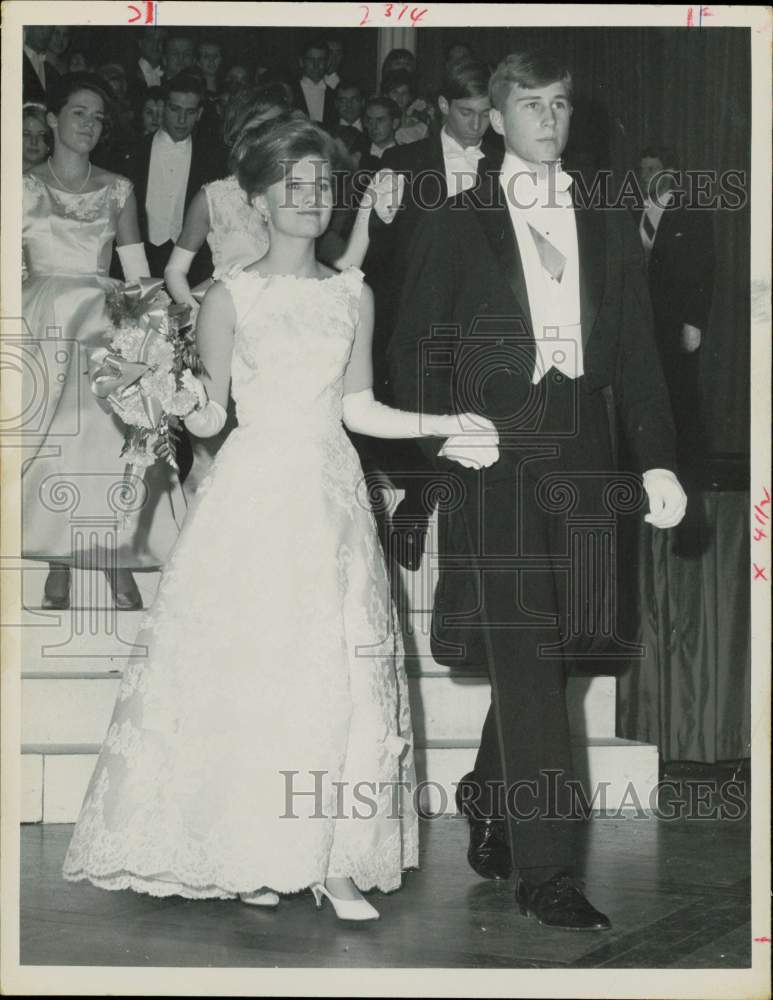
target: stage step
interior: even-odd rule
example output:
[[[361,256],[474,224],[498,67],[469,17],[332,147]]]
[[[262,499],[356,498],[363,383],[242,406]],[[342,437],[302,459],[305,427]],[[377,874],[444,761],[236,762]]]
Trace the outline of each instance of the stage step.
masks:
[[[120,673],[116,670],[49,674],[24,671],[22,677],[22,742],[26,744],[54,743],[59,744],[100,742],[106,733],[119,685]],[[416,741],[476,740],[479,736],[490,702],[490,688],[487,680],[475,675],[454,677],[433,674],[409,677],[409,690]],[[567,695],[572,731],[578,741],[583,742],[588,738],[609,738],[615,736],[615,679],[606,675],[590,678],[569,678]]]
[[[21,822],[67,823],[76,821],[99,750],[99,744],[30,744],[23,745],[21,776],[22,785]],[[653,805],[652,795],[658,781],[658,756],[656,747],[615,738],[588,739],[584,745],[575,745],[575,772],[596,812],[615,812],[621,809],[650,809]],[[477,748],[475,740],[416,741],[417,804],[428,813],[451,813],[455,812],[454,792],[459,778],[472,769]]]

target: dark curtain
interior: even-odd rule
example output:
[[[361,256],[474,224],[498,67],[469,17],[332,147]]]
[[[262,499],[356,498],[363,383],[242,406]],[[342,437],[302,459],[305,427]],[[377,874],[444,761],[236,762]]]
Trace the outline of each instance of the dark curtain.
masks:
[[[701,372],[710,450],[716,453],[749,453],[750,308],[749,258],[750,220],[748,193],[750,170],[750,29],[648,28],[471,28],[423,30],[417,33],[419,63],[425,80],[441,79],[445,48],[458,39],[470,45],[476,55],[494,65],[507,53],[526,48],[549,50],[563,58],[573,72],[576,93],[573,132],[567,157],[613,170],[618,181],[637,164],[641,149],[654,140],[675,148],[683,170],[743,171],[744,205],[739,209],[724,208],[713,212],[717,259],[712,315],[701,354]]]

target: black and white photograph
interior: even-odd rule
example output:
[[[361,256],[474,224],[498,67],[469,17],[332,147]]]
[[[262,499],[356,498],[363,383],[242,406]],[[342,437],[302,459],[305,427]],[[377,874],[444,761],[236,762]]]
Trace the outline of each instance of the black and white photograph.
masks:
[[[770,997],[770,540],[771,8],[763,6],[123,2],[39,3],[3,3],[0,372],[2,731],[1,992],[22,995]]]

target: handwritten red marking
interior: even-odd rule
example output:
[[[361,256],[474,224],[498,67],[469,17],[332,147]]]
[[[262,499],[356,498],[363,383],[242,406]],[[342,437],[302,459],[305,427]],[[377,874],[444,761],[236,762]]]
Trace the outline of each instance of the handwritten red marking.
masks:
[[[154,24],[155,5],[153,0],[145,0],[144,5],[145,9],[144,24]],[[138,6],[131,4],[128,9],[134,12],[134,16],[128,19],[129,24],[135,23],[143,18],[142,12]]]
[[[692,6],[689,6],[687,12],[687,26],[692,27],[694,23],[693,14],[693,10]]]
[[[360,9],[365,11],[365,15],[364,13],[363,18],[359,23],[359,27],[371,22],[370,21],[369,12],[369,7],[361,5]]]
[[[767,582],[767,578],[765,574],[765,567],[760,568],[756,563],[753,563],[753,566],[755,573],[753,580],[762,579]]]
[[[771,943],[771,938],[766,936],[758,937],[753,938],[753,941],[757,943]]]
[[[767,535],[759,528],[754,528],[754,541],[759,541],[763,539],[767,538]]]
[[[428,13],[428,9],[419,10],[415,7],[411,12],[411,20],[416,24]]]
[[[394,11],[397,5],[391,2],[383,3],[382,17],[385,19],[395,19],[399,21],[403,19],[407,14],[410,21],[415,25],[429,12],[428,8],[421,9],[417,7],[411,8],[409,4],[401,4],[398,12]],[[370,7],[366,5],[359,5],[360,9],[363,13],[359,22],[359,27],[372,22],[370,15]]]

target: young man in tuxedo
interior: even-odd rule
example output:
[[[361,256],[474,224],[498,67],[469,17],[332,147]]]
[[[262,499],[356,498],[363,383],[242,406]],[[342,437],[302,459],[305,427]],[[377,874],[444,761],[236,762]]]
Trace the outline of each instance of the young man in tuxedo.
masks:
[[[24,27],[22,95],[24,102],[46,103],[47,94],[60,76],[54,67],[46,61],[46,52],[53,30],[53,26],[29,25]]]
[[[162,276],[173,247],[182,229],[185,212],[192,198],[203,184],[226,174],[224,149],[213,141],[196,135],[196,126],[202,114],[203,83],[198,76],[182,72],[165,84],[162,124],[156,133],[145,138],[129,161],[127,171],[135,186],[140,227],[151,272],[155,276]],[[190,273],[190,281],[194,285],[210,276],[212,268],[211,257],[205,244],[194,259]]]
[[[335,101],[335,92],[325,81],[329,56],[327,44],[322,40],[308,42],[300,58],[301,76],[295,86],[295,107],[305,112],[311,121],[321,124],[326,128],[332,128],[337,120]]]
[[[470,823],[469,863],[485,878],[506,878],[515,873],[515,905],[547,927],[578,930],[608,929],[610,920],[590,904],[575,879],[583,805],[571,783],[572,757],[565,692],[568,663],[607,651],[616,639],[603,624],[613,606],[609,572],[586,582],[572,542],[577,531],[591,532],[611,518],[616,484],[608,407],[617,406],[649,500],[648,520],[661,529],[676,525],[684,514],[685,498],[675,474],[674,432],[667,391],[656,349],[639,242],[629,216],[619,211],[573,205],[571,178],[559,167],[571,120],[571,75],[552,56],[521,53],[506,57],[490,79],[491,123],[506,145],[501,168],[487,171],[475,186],[419,218],[410,250],[390,357],[397,404],[427,412],[479,412],[494,422],[499,435],[499,462],[480,471],[473,446],[454,450],[450,461],[425,448],[438,478],[452,485],[453,500],[440,513],[440,570],[433,610],[433,653],[440,662],[487,664],[493,695],[473,772],[459,782],[457,802]]]
[[[130,88],[135,98],[139,99],[149,88],[162,86],[164,78],[164,69],[162,64],[167,33],[165,29],[154,26],[139,29],[139,37],[138,44],[139,56],[132,68],[130,84]]]
[[[489,70],[485,63],[470,59],[458,61],[447,68],[437,101],[443,126],[420,141],[390,147],[384,151],[379,167],[392,169],[406,177],[405,193],[397,217],[389,227],[373,220],[371,247],[363,267],[376,297],[376,325],[374,351],[383,353],[394,325],[395,311],[404,279],[408,245],[420,218],[475,182],[479,167],[486,156],[495,156],[500,143],[489,131],[490,100],[488,92]],[[430,512],[422,497],[422,480],[415,473],[417,449],[413,442],[389,448],[405,469],[393,468],[393,472],[405,471],[405,478],[393,477],[405,490],[405,496],[392,517],[394,532],[392,539],[394,554],[409,569],[418,569],[422,556]],[[371,101],[365,114],[370,115]]]
[[[669,389],[676,426],[680,458],[695,465],[705,456],[706,444],[702,421],[699,366],[700,350],[707,329],[713,294],[715,263],[714,237],[711,211],[687,202],[689,192],[679,189],[676,183],[678,172],[674,151],[659,147],[651,147],[642,151],[639,163],[638,176],[645,199],[643,211],[637,213],[638,228],[647,265],[648,281],[653,310],[655,337]]]

